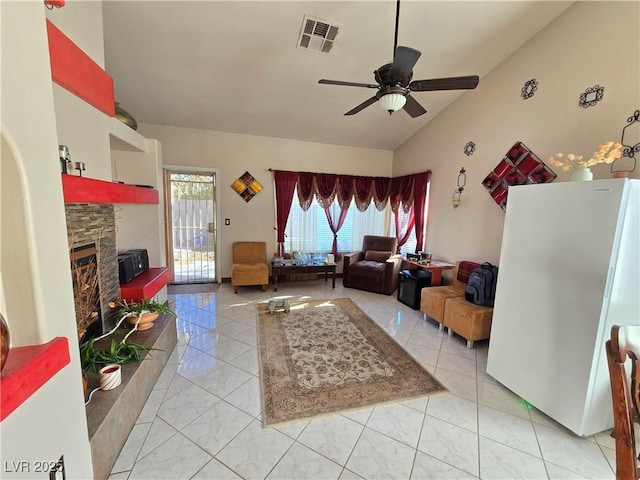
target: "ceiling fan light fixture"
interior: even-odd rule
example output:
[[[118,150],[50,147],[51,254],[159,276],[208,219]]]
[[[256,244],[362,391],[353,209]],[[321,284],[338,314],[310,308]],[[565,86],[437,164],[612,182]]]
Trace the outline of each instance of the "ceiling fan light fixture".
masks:
[[[391,93],[384,95],[379,99],[379,103],[382,109],[392,114],[393,112],[403,108],[406,103],[406,98],[404,95],[397,93]]]

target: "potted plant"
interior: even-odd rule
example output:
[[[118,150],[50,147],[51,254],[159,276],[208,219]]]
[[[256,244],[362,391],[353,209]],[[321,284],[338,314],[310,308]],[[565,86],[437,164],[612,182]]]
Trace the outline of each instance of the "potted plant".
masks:
[[[95,343],[116,333],[122,324],[128,318],[128,315],[122,315],[112,330],[100,336],[92,338],[84,342],[80,346],[80,356],[83,371],[97,372],[102,367],[109,365],[119,365],[135,361],[140,361],[146,353],[150,352],[153,348],[134,343],[127,342],[128,338],[138,329],[136,324],[119,342],[112,338],[110,345],[106,348],[99,348]]]
[[[120,314],[124,316],[130,325],[136,325],[137,330],[141,331],[146,330],[152,327],[154,322],[160,314],[170,313],[175,315],[172,309],[171,304],[167,301],[161,302],[154,298],[149,299],[144,298],[139,301],[129,303],[123,300],[120,310]]]

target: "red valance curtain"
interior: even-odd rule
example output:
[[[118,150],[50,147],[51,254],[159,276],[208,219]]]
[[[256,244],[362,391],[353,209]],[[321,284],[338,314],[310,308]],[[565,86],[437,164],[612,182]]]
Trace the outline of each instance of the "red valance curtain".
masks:
[[[323,209],[327,209],[334,201],[337,193],[336,189],[337,185],[338,175],[334,174],[325,174],[319,173],[315,175],[316,191],[315,190],[316,200]]]
[[[401,204],[404,212],[407,213],[413,203],[414,179],[414,175],[410,175],[408,176],[398,177],[391,179],[389,195],[389,201],[393,212],[396,212]]]
[[[325,211],[331,229],[334,234],[333,254],[337,254],[337,233],[342,225],[352,199],[359,211],[366,211],[372,200],[379,211],[385,210],[388,201],[395,215],[401,205],[403,213],[409,213],[413,206],[412,215],[417,241],[417,251],[422,249],[424,241],[424,204],[426,199],[427,183],[430,178],[430,171],[395,178],[359,176],[306,172],[286,172],[274,170],[275,179],[278,226],[278,242],[284,242],[284,233],[293,195],[292,187],[297,187],[298,198],[302,211],[308,211],[314,197]],[[328,210],[337,198],[341,211],[338,220]],[[280,212],[280,208],[287,209],[286,214]],[[403,237],[408,236],[409,229]],[[278,175],[284,172],[288,175]]]
[[[299,172],[298,177],[297,190],[299,202],[302,210],[306,212],[310,207],[313,199],[314,185],[315,174],[308,172]]]
[[[342,175],[338,178],[337,185],[337,193],[338,203],[341,209],[348,209],[349,206],[354,196],[355,191],[354,186],[354,177],[347,175]]]
[[[362,212],[366,211],[370,204],[373,196],[373,184],[372,186],[373,179],[370,177],[354,177],[354,188],[353,192],[354,196],[354,201],[357,209]]]
[[[382,211],[386,207],[389,197],[389,191],[391,183],[392,178],[381,177],[377,177],[373,179],[372,191],[373,195],[374,203],[378,211]]]

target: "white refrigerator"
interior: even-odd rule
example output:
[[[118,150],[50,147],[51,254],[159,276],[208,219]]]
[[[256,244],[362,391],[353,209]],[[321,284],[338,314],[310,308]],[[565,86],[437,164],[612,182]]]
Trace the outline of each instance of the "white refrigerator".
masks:
[[[487,373],[533,406],[580,436],[591,435],[613,427],[613,415],[605,346],[612,325],[640,325],[640,180],[610,179],[603,180],[516,186],[509,189],[487,366]]]

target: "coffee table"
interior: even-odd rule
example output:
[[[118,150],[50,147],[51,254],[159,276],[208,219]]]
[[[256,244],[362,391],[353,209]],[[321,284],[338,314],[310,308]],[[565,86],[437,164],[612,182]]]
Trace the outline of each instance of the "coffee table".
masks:
[[[278,276],[284,274],[320,273],[325,273],[325,282],[327,282],[329,272],[332,276],[332,288],[335,288],[335,280],[336,264],[327,264],[323,263],[319,264],[306,264],[280,263],[271,262],[274,290],[277,291]]]

